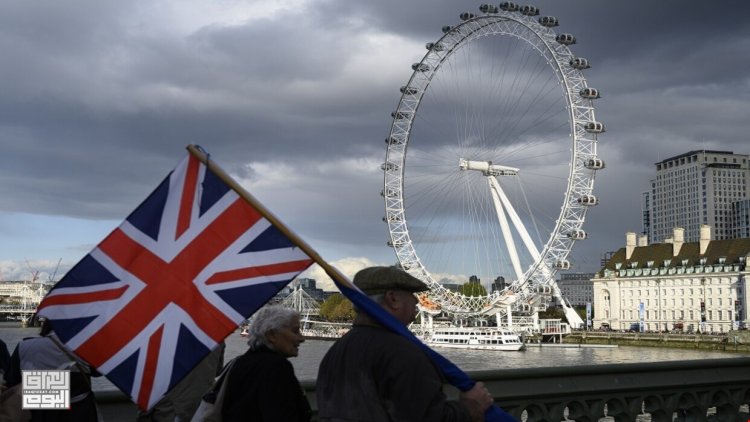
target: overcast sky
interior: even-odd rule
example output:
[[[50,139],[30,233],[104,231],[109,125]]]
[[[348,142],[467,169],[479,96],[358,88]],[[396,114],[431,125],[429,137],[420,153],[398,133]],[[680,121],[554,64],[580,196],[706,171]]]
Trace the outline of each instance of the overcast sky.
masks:
[[[441,26],[459,23],[458,15],[467,10],[478,14],[477,5],[466,1],[327,0],[256,0],[42,1],[0,1],[0,280],[29,280],[33,269],[42,280],[57,279],[119,224],[183,158],[186,144],[197,143],[324,257],[350,273],[367,264],[391,264],[396,262],[383,221],[382,164],[393,110],[414,63],[425,54],[424,44],[442,36]],[[599,152],[608,167],[597,175],[595,191],[602,204],[590,211],[585,226],[590,239],[576,244],[571,260],[579,271],[596,271],[602,253],[622,247],[626,231],[640,232],[640,193],[647,189],[656,161],[696,149],[718,149],[750,154],[750,3],[744,1],[646,0],[574,1],[550,0],[533,3],[545,14],[560,18],[559,32],[573,32],[579,42],[570,49],[593,62],[586,74],[589,85],[603,91],[595,112],[608,131],[599,137]]]

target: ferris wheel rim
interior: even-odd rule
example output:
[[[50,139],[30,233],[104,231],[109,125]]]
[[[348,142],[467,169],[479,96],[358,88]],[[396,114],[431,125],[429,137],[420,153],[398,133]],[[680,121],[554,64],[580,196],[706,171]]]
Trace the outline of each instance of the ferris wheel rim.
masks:
[[[576,239],[569,235],[581,229],[588,206],[575,205],[575,196],[591,195],[595,171],[586,171],[586,160],[596,159],[596,134],[585,131],[583,127],[592,122],[597,123],[590,98],[587,102],[574,96],[576,90],[588,86],[580,69],[572,69],[572,60],[576,58],[564,43],[555,43],[557,35],[552,29],[534,21],[532,17],[515,12],[498,11],[480,16],[471,16],[455,27],[450,27],[428,51],[420,61],[413,66],[414,71],[403,89],[387,139],[386,159],[383,166],[386,213],[385,221],[388,226],[390,241],[399,262],[405,270],[422,279],[433,289],[444,295],[445,290],[441,284],[434,280],[428,268],[422,263],[410,237],[404,204],[404,173],[410,132],[424,95],[442,64],[455,50],[484,36],[515,36],[538,50],[541,55],[550,54],[554,60],[549,63],[563,88],[570,128],[571,142],[570,167],[563,204],[555,226],[545,244],[539,258],[524,276],[522,283],[545,284],[540,278],[542,268],[554,271],[554,262],[565,261]],[[504,33],[492,26],[500,22],[511,25],[523,31],[515,33]],[[492,294],[472,299],[474,311],[492,300]],[[434,45],[442,45],[444,49],[439,51]],[[565,66],[570,61],[570,68]]]

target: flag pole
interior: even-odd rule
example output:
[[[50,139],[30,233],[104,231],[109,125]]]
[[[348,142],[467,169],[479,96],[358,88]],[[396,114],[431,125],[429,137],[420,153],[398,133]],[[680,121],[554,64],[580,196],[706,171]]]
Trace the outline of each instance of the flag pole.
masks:
[[[314,249],[295,233],[290,229],[266,207],[231,177],[217,164],[210,160],[209,155],[199,146],[191,144],[186,147],[190,153],[204,164],[241,197],[248,202],[297,246],[325,271],[328,275],[336,281],[348,287],[356,289],[346,276],[337,269],[325,261]]]
[[[351,297],[345,294],[355,305],[359,306],[367,313],[372,316],[377,316],[380,306],[365,297],[357,287],[353,285],[345,275],[322,259],[316,251],[284,224],[269,210],[225,172],[221,167],[211,162],[209,156],[201,147],[192,144],[187,146],[188,151],[201,162],[241,197],[253,206],[262,215],[315,262],[338,284],[349,290],[356,290],[365,301],[355,300],[358,296]],[[435,362],[449,381],[461,391],[467,391],[473,387],[475,382],[458,367],[415,337],[408,329],[389,314],[383,313],[383,317],[375,317],[381,324],[399,334],[405,336],[416,344]],[[514,418],[493,404],[485,413],[485,422],[515,422]]]

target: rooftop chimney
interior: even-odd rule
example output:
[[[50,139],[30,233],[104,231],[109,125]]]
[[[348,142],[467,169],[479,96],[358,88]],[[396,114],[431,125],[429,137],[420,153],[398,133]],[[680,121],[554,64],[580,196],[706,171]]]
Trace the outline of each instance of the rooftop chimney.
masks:
[[[642,235],[638,236],[637,245],[639,247],[644,247],[648,246],[648,236],[644,234],[645,235]]]
[[[699,250],[700,255],[704,255],[706,251],[711,240],[711,226],[705,224],[700,226],[700,252]]]
[[[636,246],[636,233],[632,232],[627,232],[626,235],[626,260],[630,259],[634,250]]]
[[[678,227],[673,228],[673,257],[677,256],[684,242],[684,228]]]

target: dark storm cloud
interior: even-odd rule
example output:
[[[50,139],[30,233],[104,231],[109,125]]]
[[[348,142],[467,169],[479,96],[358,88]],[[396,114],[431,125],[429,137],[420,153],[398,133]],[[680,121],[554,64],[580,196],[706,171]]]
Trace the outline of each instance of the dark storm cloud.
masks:
[[[315,1],[262,18],[227,22],[209,20],[188,31],[171,30],[169,15],[158,28],[149,2],[5,2],[0,5],[0,146],[0,211],[120,219],[142,200],[178,161],[186,143],[202,144],[227,169],[254,184],[267,176],[258,170],[258,163],[285,164],[304,180],[304,189],[291,187],[283,180],[264,197],[284,208],[297,224],[324,244],[339,244],[357,254],[359,245],[384,245],[386,234],[382,221],[381,174],[376,170],[385,153],[384,139],[390,126],[388,115],[398,102],[398,87],[410,77],[409,65],[425,55],[424,43],[440,38],[442,25],[456,24],[461,11],[478,13],[477,4],[455,1],[357,1]],[[592,61],[593,68],[585,72],[590,85],[603,91],[595,113],[608,129],[600,138],[599,151],[608,167],[598,175],[596,192],[603,204],[591,210],[586,226],[591,241],[576,246],[576,258],[594,268],[602,251],[619,248],[625,231],[640,231],[640,192],[647,189],[656,161],[693,149],[710,148],[747,153],[747,105],[750,98],[750,19],[750,3],[743,1],[545,1],[533,2],[545,14],[559,17],[561,25],[555,31],[573,33],[579,42],[570,49]],[[321,170],[314,165],[360,159],[367,169]],[[372,61],[355,70],[377,48],[387,49],[389,60]],[[289,193],[307,196],[278,198]],[[407,41],[417,47],[404,51]]]
[[[173,164],[180,149],[187,143],[199,143],[218,156],[229,155],[229,168],[236,168],[243,156],[257,160],[288,159],[297,154],[310,158],[327,156],[331,151],[354,155],[360,149],[355,142],[343,142],[363,128],[373,128],[365,119],[373,112],[358,96],[329,94],[323,89],[338,78],[340,69],[357,46],[340,32],[342,27],[321,25],[302,13],[275,21],[262,20],[242,25],[210,24],[182,39],[163,32],[139,31],[129,27],[116,9],[87,20],[67,9],[27,10],[19,7],[6,13],[4,73],[4,96],[0,100],[2,141],[8,156],[15,156],[4,168],[1,192],[8,201],[3,204],[5,210],[110,218],[123,214],[116,211],[144,194],[144,186],[153,186]],[[320,83],[309,96],[300,93],[299,83]],[[59,14],[63,20],[44,19]],[[357,93],[367,97],[364,86]],[[133,164],[143,170],[133,173]]]

